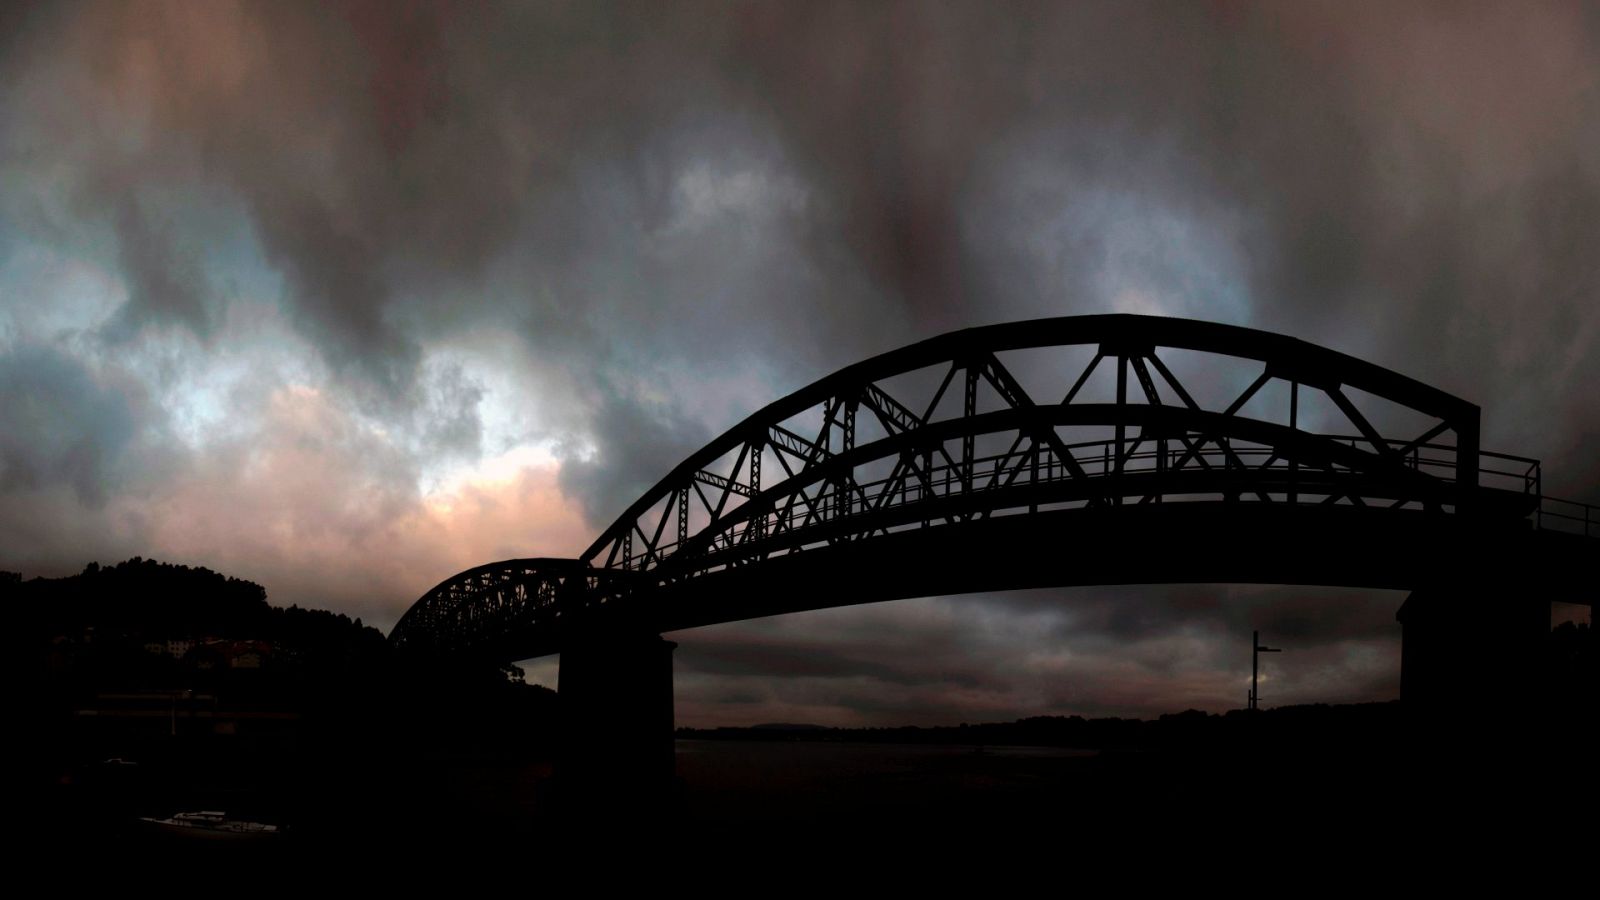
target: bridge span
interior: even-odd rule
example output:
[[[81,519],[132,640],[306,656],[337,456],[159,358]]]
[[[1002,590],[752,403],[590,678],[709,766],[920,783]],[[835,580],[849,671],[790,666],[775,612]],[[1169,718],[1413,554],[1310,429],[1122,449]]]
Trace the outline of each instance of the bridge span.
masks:
[[[592,736],[570,754],[567,769],[613,770],[619,747],[637,747],[669,767],[672,714],[670,649],[661,632],[810,609],[939,594],[1111,583],[1279,583],[1404,589],[1402,696],[1408,704],[1438,707],[1459,698],[1508,703],[1521,689],[1548,628],[1550,600],[1592,605],[1600,509],[1545,497],[1539,461],[1481,449],[1479,407],[1391,370],[1286,336],[1208,322],[1125,315],[1032,320],[953,332],[854,364],[767,406],[685,460],[620,515],[578,559],[521,559],[492,563],[452,576],[418,600],[390,634],[396,648],[434,658],[468,655],[508,661],[561,652],[561,692],[574,732]]]

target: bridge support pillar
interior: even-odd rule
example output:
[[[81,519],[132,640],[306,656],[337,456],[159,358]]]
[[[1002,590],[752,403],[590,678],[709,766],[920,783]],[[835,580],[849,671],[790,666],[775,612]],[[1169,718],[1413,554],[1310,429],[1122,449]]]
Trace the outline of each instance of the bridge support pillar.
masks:
[[[1516,719],[1539,706],[1544,687],[1550,620],[1550,603],[1526,597],[1527,589],[1490,582],[1414,591],[1395,616],[1402,625],[1401,697],[1406,707],[1427,714],[1444,714],[1481,725],[1487,719]]]
[[[675,770],[672,652],[676,644],[648,631],[607,631],[586,635],[562,648],[559,664],[558,693],[562,731],[556,774],[562,796],[592,811],[651,802],[665,794],[673,782]]]

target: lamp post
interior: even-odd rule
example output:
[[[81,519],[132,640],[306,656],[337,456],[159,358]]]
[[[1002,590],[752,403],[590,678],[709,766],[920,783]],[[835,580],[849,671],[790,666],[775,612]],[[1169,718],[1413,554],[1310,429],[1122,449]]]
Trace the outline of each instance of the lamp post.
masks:
[[[1253,631],[1252,644],[1252,679],[1248,702],[1248,709],[1254,711],[1258,709],[1258,685],[1259,657],[1260,653],[1282,652],[1280,648],[1272,648],[1261,645],[1258,631]]]

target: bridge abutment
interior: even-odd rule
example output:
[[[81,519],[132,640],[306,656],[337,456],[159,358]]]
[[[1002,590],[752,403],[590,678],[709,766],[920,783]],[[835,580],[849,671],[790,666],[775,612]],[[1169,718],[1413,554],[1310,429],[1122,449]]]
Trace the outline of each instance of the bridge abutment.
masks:
[[[1395,616],[1402,625],[1401,698],[1407,707],[1429,715],[1459,716],[1463,722],[1483,723],[1487,719],[1515,719],[1539,706],[1545,685],[1547,644],[1550,631],[1550,601],[1528,596],[1530,590],[1492,581],[1477,583],[1464,582],[1418,590],[1410,594]]]
[[[672,652],[677,645],[648,630],[606,630],[583,635],[562,648],[559,664],[558,693],[562,731],[556,774],[564,797],[590,808],[623,805],[657,797],[669,789],[675,774]]]

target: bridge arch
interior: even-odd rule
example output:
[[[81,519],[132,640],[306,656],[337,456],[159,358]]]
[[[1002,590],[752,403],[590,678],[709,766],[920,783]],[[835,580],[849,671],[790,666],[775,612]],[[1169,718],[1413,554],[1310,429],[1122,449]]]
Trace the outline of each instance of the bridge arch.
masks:
[[[523,558],[485,564],[453,575],[425,593],[399,620],[390,635],[391,644],[400,650],[444,654],[466,652],[489,657],[517,658],[508,637],[523,630],[557,627],[567,605],[581,605],[584,598],[601,593],[604,585],[622,576],[589,567],[578,560],[559,558]]]
[[[1477,406],[1391,370],[1297,339],[1238,326],[1146,316],[1104,315],[1016,322],[949,333],[848,366],[759,410],[678,465],[618,517],[576,560],[509,560],[460,573],[423,596],[390,635],[397,645],[523,658],[551,653],[593,623],[656,631],[876,599],[1049,584],[1169,581],[1266,581],[1404,588],[1486,540],[1516,541],[1541,501],[1538,461],[1480,450]],[[1174,351],[1252,365],[1255,377],[1238,392],[1192,391],[1165,357]],[[1150,529],[1186,534],[1186,542],[1117,569],[1103,563],[1130,557],[1107,536],[1128,540]],[[1408,412],[1414,430],[1385,435],[1361,407],[1368,397]],[[1032,352],[1050,393],[1030,392],[1006,362],[1016,352]],[[1309,427],[1298,411],[1313,396],[1342,417],[1338,427]],[[1250,413],[1274,384],[1288,408],[1275,420]],[[1070,536],[1083,549],[1070,571],[1055,564],[1063,549],[1048,536]],[[1256,560],[1245,566],[1220,541],[1256,547]],[[1107,380],[1110,396],[1090,399],[1085,387],[1096,377]]]
[[[849,366],[762,409],[677,466],[606,529],[580,557],[595,568],[652,573],[665,582],[794,550],[807,528],[836,542],[903,525],[912,505],[926,504],[927,525],[941,521],[936,506],[978,506],[979,514],[1056,502],[1103,506],[1193,494],[1266,499],[1278,492],[1338,503],[1362,503],[1364,491],[1390,503],[1453,510],[1477,499],[1479,409],[1445,392],[1355,358],[1285,336],[1209,322],[1110,314],[1009,323],[950,333]],[[1227,404],[1206,408],[1161,358],[1163,348],[1251,360],[1263,366],[1254,381]],[[1273,381],[1286,382],[1292,408],[1306,389],[1324,394],[1348,418],[1349,436],[1301,431],[1291,408],[1288,428],[1249,418],[1240,412]],[[1048,398],[1033,397],[1001,359],[1006,352],[1085,346],[1096,351],[1080,372],[1062,368],[1059,392]],[[1394,438],[1381,436],[1345,390],[1352,387],[1421,414],[1427,430]],[[912,398],[885,385],[894,378],[930,368],[944,370],[930,393]],[[1116,396],[1112,403],[1083,403],[1079,392],[1103,365],[1115,372]],[[1069,441],[1073,428],[1112,431],[1107,440]],[[887,476],[863,483],[859,473],[892,456]],[[982,454],[979,443],[1008,435],[1014,438],[1003,453]],[[882,438],[860,443],[857,424],[868,417]],[[808,419],[819,424],[811,433],[797,433],[784,423]],[[979,411],[980,391],[999,399],[996,409]],[[935,412],[958,396],[955,415],[940,420]],[[836,527],[851,517],[860,528]]]

